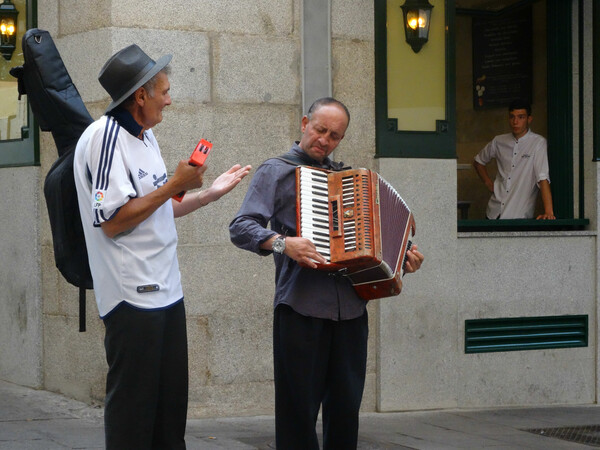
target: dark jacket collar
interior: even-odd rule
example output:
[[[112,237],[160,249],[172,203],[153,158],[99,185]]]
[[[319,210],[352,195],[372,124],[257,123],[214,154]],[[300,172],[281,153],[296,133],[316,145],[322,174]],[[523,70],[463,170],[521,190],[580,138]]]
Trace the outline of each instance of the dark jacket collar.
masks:
[[[111,116],[116,120],[118,124],[128,132],[135,137],[139,137],[143,127],[137,123],[129,111],[119,106],[106,113],[107,116]]]

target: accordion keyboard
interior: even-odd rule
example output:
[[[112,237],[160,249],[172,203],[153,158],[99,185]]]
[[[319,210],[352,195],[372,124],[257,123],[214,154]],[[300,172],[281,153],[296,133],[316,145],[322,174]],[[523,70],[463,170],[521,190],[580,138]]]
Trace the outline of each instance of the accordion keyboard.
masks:
[[[306,167],[300,167],[300,195],[302,199],[300,211],[300,225],[302,232],[302,236],[310,240],[315,244],[317,251],[325,257],[328,263],[331,261],[330,244],[329,205],[328,184],[327,172],[319,170],[310,169]]]

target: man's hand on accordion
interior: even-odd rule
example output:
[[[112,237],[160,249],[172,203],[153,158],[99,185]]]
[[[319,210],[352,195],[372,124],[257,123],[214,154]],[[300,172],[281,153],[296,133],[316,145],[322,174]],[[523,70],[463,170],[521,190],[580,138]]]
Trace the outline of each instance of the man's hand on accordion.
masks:
[[[312,268],[317,268],[317,263],[325,264],[327,261],[317,250],[313,242],[308,239],[300,237],[286,237],[286,245],[285,254],[297,262],[305,264]]]
[[[424,255],[418,251],[418,248],[416,244],[413,244],[411,248],[406,252],[407,259],[405,265],[405,273],[412,273],[419,269],[424,259]]]

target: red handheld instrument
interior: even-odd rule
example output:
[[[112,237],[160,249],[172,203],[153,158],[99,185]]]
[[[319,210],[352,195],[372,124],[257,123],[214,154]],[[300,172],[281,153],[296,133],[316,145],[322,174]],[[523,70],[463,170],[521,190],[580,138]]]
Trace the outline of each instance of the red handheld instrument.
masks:
[[[207,157],[212,148],[212,143],[203,139],[201,139],[195,148],[190,157],[188,163],[193,166],[201,166],[204,164]],[[178,194],[172,197],[175,201],[181,202],[185,194],[185,191],[183,191]]]

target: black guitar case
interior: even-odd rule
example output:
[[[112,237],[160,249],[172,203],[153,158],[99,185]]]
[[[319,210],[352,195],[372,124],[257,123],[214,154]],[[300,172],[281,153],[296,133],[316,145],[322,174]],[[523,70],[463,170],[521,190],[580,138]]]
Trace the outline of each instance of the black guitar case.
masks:
[[[85,321],[86,289],[92,289],[93,285],[80,215],[73,171],[73,159],[75,147],[82,133],[93,120],[86,108],[67,70],[50,34],[46,31],[35,28],[28,30],[23,37],[22,42],[24,57],[24,65],[10,69],[10,74],[18,79],[19,96],[26,95],[38,125],[42,131],[51,132],[57,148],[59,157],[52,166],[45,179],[44,190],[52,233],[55,262],[58,269],[66,280],[79,288],[79,329],[84,332],[86,328]]]

